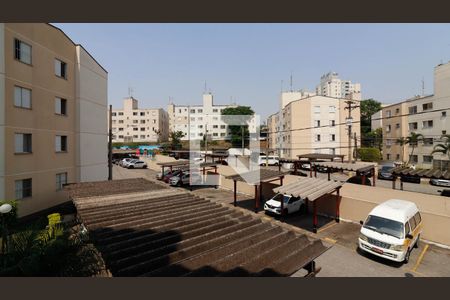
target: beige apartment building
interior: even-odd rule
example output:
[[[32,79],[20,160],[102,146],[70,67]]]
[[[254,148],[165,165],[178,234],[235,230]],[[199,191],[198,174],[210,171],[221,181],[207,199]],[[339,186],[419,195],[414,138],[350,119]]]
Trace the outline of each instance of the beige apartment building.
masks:
[[[417,96],[399,103],[384,107],[381,113],[383,117],[381,125],[383,129],[384,140],[383,147],[383,159],[389,161],[408,161],[411,154],[411,163],[422,168],[431,168],[434,164],[438,164],[442,161],[448,161],[448,156],[440,154],[431,154],[434,146],[441,142],[441,135],[450,133],[450,122],[449,118],[450,104],[450,62],[445,64],[440,64],[434,68],[434,94],[426,96]],[[412,155],[412,145],[407,145],[402,147],[395,142],[402,137],[407,138],[412,132],[418,133],[424,135],[424,140],[416,146]]]
[[[281,100],[280,104],[285,105],[280,111],[268,117],[267,121],[268,129],[268,146],[272,149],[276,149],[281,158],[287,158],[296,159],[297,155],[310,153],[339,154],[345,155],[344,159],[347,159],[348,153],[348,127],[345,125],[348,112],[345,108],[347,99],[334,98],[323,96],[312,96],[292,101],[287,104]],[[360,110],[357,108],[351,111],[351,115],[353,119],[352,132],[356,132],[357,136],[357,145],[360,146]],[[354,141],[352,137],[352,148],[354,145]],[[358,101],[353,101],[357,105]]]
[[[123,109],[112,109],[112,124],[113,142],[162,142],[168,140],[169,132],[169,120],[167,112],[160,108],[154,109],[139,109],[137,99],[131,97],[123,100]]]
[[[48,24],[9,24],[0,24],[0,200],[18,200],[19,216],[27,215],[59,204],[68,200],[62,189],[63,184],[84,181],[94,181],[107,179],[107,85],[107,71],[80,45],[76,44],[58,28]]]

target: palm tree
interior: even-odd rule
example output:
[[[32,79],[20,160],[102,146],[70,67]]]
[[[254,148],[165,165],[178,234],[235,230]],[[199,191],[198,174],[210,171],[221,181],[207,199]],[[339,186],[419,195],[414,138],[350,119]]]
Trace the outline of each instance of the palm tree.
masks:
[[[410,145],[412,148],[411,153],[409,156],[409,158],[407,164],[409,164],[413,155],[415,147],[418,145],[419,141],[423,141],[424,137],[423,135],[419,133],[411,132],[411,134],[407,137],[406,138],[406,144]]]
[[[440,153],[443,155],[447,155],[449,158],[450,160],[450,134],[446,134],[441,136],[441,140],[445,141],[444,142],[440,144],[435,145],[431,154],[432,155],[435,153]]]
[[[396,140],[396,142],[400,147],[401,145],[401,161],[403,165],[404,162],[404,147],[407,143],[407,142],[406,138],[402,137]]]

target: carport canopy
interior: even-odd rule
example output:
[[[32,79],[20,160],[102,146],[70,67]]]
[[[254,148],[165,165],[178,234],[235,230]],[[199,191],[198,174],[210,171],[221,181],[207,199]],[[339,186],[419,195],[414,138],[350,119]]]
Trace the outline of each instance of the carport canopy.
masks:
[[[229,175],[224,178],[228,179],[233,180],[234,184],[234,206],[236,206],[237,198],[237,181],[245,182],[255,187],[255,213],[258,212],[259,204],[261,197],[262,191],[262,187],[261,183],[266,182],[271,182],[276,180],[280,180],[280,185],[283,186],[283,180],[284,176],[290,173],[289,171],[279,171],[268,169],[259,169],[246,172],[241,174]],[[259,187],[259,194],[258,191],[258,185]]]
[[[439,168],[425,169],[415,169],[408,167],[397,167],[392,170],[392,173],[396,175],[406,175],[417,176],[422,178],[449,179],[450,179],[450,170],[443,170]]]
[[[320,166],[328,168],[328,180],[330,180],[330,175],[331,169],[342,171],[353,171],[362,176],[362,184],[365,185],[365,177],[369,171],[373,178],[373,186],[375,186],[375,169],[376,165],[373,163],[369,163],[357,162],[353,163],[331,162],[314,162],[313,165],[316,177],[316,166]],[[312,178],[312,172],[311,175]]]
[[[304,199],[307,205],[307,201],[313,202],[313,231],[317,233],[317,206],[316,202],[320,199],[332,194],[333,192],[337,192],[336,211],[336,222],[339,222],[339,212],[340,196],[339,191],[344,183],[340,181],[330,181],[322,179],[312,178],[304,178],[299,178],[299,179],[284,186],[278,187],[272,190],[275,191],[273,192],[290,195]],[[283,201],[281,201],[281,209],[283,212]]]
[[[310,153],[308,154],[304,154],[298,155],[296,156],[300,159],[305,158],[309,160],[310,161],[314,161],[320,159],[329,159],[330,161],[334,161],[335,158],[341,158],[339,159],[343,162],[344,155],[337,154],[333,154],[315,153]]]

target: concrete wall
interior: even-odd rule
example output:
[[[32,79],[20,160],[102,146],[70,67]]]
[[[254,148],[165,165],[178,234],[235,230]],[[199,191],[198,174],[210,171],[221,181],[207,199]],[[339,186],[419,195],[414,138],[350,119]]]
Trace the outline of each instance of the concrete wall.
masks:
[[[102,68],[98,64],[81,46],[76,46],[77,63],[76,64],[76,87],[77,119],[76,133],[77,139],[77,158],[78,180],[82,182],[87,181],[97,181],[106,180],[108,175],[107,156],[108,152],[107,145],[108,141],[107,134],[107,72]]]

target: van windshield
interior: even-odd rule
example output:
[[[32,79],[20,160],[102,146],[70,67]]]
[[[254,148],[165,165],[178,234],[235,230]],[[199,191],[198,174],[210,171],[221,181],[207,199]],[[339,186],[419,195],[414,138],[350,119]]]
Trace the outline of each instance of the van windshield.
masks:
[[[278,202],[280,202],[283,198],[284,203],[286,203],[287,204],[289,200],[292,197],[288,195],[278,194],[276,195],[271,199]]]
[[[369,216],[363,226],[365,228],[384,234],[390,235],[400,239],[404,238],[404,225],[400,222],[380,217],[376,216],[369,215]]]

